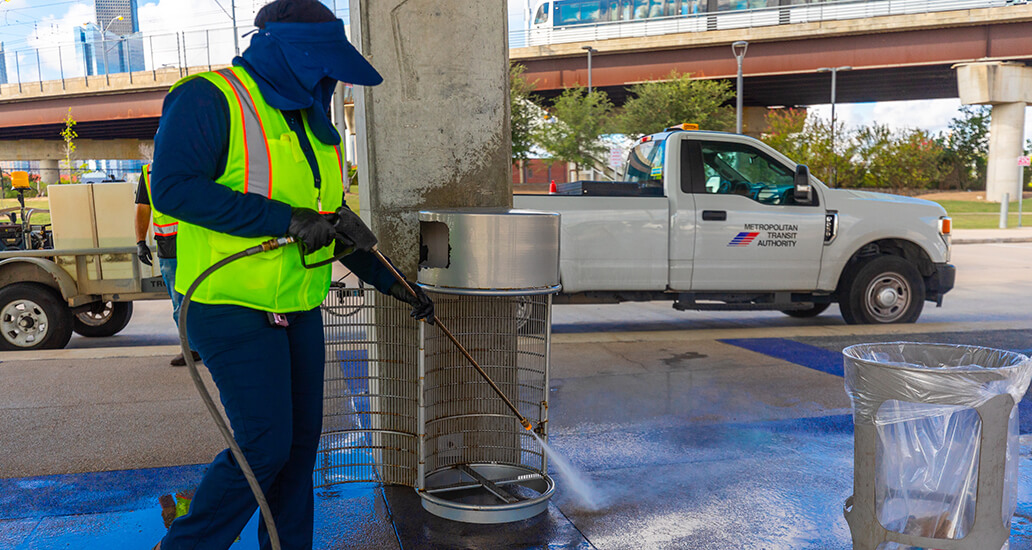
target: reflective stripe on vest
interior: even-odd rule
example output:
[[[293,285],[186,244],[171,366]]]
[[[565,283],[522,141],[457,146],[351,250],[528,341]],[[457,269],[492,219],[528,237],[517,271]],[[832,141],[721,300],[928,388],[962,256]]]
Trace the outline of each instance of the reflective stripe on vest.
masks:
[[[294,132],[281,112],[266,103],[257,84],[243,67],[235,67],[219,71],[192,75],[178,82],[173,89],[190,79],[203,78],[218,89],[226,99],[229,115],[229,131],[225,169],[214,182],[240,193],[264,196],[291,206],[334,212],[342,203],[344,187],[341,152],[338,147],[322,143],[312,133],[305,112],[300,113],[304,129]],[[313,269],[304,269],[296,245],[237,260],[217,271],[197,287],[193,300],[208,304],[230,304],[279,313],[306,311],[320,306],[328,291],[332,268],[328,265]],[[188,289],[204,270],[232,254],[259,244],[275,235],[260,237],[237,237],[183,221],[179,223],[176,289],[181,293]],[[312,264],[332,257],[333,247],[329,246],[307,255],[305,261]],[[310,164],[302,147],[301,131],[313,149],[316,166]],[[316,189],[312,169],[316,171],[323,185]]]
[[[178,220],[161,212],[154,207],[153,202],[153,197],[150,182],[150,172],[151,164],[146,164],[142,170],[142,179],[148,193],[148,200],[151,207],[152,223],[153,231],[155,236],[168,237],[175,236],[178,231]]]
[[[245,179],[244,193],[254,193],[269,198],[271,198],[271,159],[268,148],[264,127],[258,113],[252,96],[236,74],[230,69],[226,68],[215,72],[230,84],[242,114],[247,173]]]
[[[165,225],[153,224],[154,235],[163,237],[174,236],[178,233],[178,222]]]

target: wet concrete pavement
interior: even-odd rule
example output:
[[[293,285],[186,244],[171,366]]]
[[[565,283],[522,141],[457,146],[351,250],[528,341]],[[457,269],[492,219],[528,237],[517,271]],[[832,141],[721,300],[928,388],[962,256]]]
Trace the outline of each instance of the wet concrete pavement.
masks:
[[[353,484],[317,491],[316,548],[483,549],[565,548],[632,549],[848,549],[850,541],[841,506],[852,490],[852,422],[841,376],[841,348],[852,343],[905,340],[977,344],[1028,352],[1032,347],[1032,323],[922,324],[897,327],[796,326],[767,329],[557,334],[554,339],[550,440],[582,473],[599,495],[593,503],[576,498],[561,474],[553,473],[559,488],[546,514],[503,526],[469,525],[436,518],[425,512],[411,488]],[[141,348],[94,359],[0,360],[0,426],[0,549],[150,548],[164,531],[157,497],[195,484],[211,456],[222,448],[184,370],[165,367],[168,348]],[[1011,549],[1032,548],[1032,436],[1022,435],[1018,509],[1012,530]],[[254,520],[234,548],[256,548]]]

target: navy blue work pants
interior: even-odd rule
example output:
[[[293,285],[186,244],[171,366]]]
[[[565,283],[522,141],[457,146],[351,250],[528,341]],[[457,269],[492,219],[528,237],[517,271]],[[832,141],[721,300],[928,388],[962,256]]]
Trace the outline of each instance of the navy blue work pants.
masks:
[[[237,440],[268,499],[284,550],[311,549],[313,537],[313,470],[321,430],[324,356],[324,339],[320,309],[288,314],[289,327],[272,327],[265,312],[232,305],[208,305],[194,302],[188,309],[188,337],[211,373]],[[228,448],[217,455],[201,481],[187,515],[175,520],[162,542],[162,550],[207,549],[228,549],[258,507],[251,491]],[[264,521],[260,523],[258,536],[262,550],[271,548]]]

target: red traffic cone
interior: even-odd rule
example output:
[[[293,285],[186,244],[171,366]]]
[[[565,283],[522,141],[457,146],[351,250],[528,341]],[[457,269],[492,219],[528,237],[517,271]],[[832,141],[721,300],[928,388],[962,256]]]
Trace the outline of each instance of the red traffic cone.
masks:
[[[557,187],[555,181],[556,180],[551,180],[550,186],[549,189],[549,194],[557,194]]]

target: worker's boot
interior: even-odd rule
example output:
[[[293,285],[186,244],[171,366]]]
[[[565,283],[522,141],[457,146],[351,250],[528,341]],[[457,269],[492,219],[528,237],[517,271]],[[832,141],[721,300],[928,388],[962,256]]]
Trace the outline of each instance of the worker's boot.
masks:
[[[186,366],[185,356],[181,353],[180,353],[171,360],[170,363],[171,366]],[[201,359],[200,355],[196,351],[192,351],[192,355],[195,362],[199,362]]]

